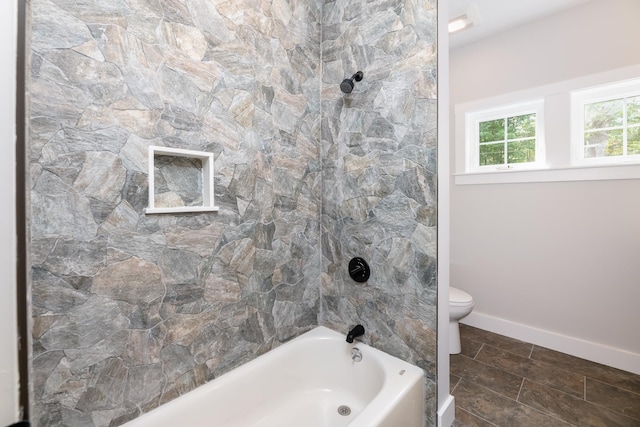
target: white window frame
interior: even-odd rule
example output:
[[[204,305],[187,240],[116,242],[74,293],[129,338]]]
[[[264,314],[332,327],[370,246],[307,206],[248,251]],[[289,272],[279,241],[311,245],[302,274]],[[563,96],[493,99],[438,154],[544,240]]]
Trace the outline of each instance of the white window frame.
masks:
[[[465,171],[468,173],[539,169],[545,167],[544,121],[544,99],[536,99],[520,103],[501,106],[477,111],[469,112],[465,113],[465,142],[466,158]],[[536,113],[536,132],[535,139],[536,143],[535,156],[535,161],[531,162],[511,164],[506,163],[501,165],[488,165],[480,166],[479,161],[479,124],[482,122],[530,114]]]
[[[571,124],[571,158],[572,164],[577,166],[592,165],[603,165],[626,164],[640,163],[640,155],[628,155],[584,158],[584,113],[585,105],[599,102],[631,97],[640,96],[640,79],[633,79],[624,81],[607,84],[583,90],[575,91],[571,93],[571,115],[572,119]],[[626,135],[626,116],[625,118],[624,132]]]
[[[454,164],[454,181],[456,185],[506,184],[517,183],[640,179],[640,162],[622,162],[606,164],[579,164],[573,161],[571,95],[592,88],[610,85],[614,82],[626,82],[639,79],[640,73],[640,64],[629,66],[522,90],[456,104],[452,111],[454,115],[452,141],[455,147]],[[469,171],[467,165],[466,122],[466,114],[487,110],[500,106],[511,105],[542,98],[545,105],[544,124],[545,164],[536,169],[520,169],[485,171]]]

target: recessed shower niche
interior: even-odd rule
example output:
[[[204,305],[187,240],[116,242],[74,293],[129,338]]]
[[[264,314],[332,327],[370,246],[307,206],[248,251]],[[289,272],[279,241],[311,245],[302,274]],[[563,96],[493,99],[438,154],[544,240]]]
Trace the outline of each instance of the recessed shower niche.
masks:
[[[213,171],[214,166],[213,153],[155,146],[149,146],[149,206],[145,209],[146,214],[203,212],[218,211],[218,207],[214,206],[214,194]]]

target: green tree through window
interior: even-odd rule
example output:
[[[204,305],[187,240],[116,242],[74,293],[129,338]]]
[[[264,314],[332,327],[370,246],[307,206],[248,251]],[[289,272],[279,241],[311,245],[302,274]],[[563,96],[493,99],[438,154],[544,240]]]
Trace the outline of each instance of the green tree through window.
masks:
[[[584,104],[584,158],[590,158],[635,155],[640,154],[640,96],[613,99],[597,102]]]
[[[480,121],[478,130],[479,140],[479,166],[495,166],[515,164],[535,162],[536,148],[536,112],[522,115],[507,117],[485,121]]]

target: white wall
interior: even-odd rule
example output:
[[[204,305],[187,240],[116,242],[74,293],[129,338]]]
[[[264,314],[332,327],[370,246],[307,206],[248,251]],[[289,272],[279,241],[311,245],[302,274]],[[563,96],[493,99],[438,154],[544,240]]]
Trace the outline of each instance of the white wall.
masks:
[[[451,95],[452,104],[544,85],[639,63],[640,52],[637,46],[639,1],[635,0],[595,0],[586,4],[510,31],[452,51],[450,72],[452,88]]]
[[[0,425],[7,425],[18,421],[19,414],[18,403],[17,340],[16,307],[16,272],[15,196],[15,81],[17,30],[16,24],[17,14],[17,0],[4,1],[0,9],[0,58],[4,58],[0,63],[0,97],[3,101],[0,105],[0,140],[4,151],[0,157],[0,168],[2,175],[0,182],[0,197],[3,201],[0,205],[0,243],[0,275],[2,279],[0,286]]]
[[[621,368],[640,373],[640,308],[640,180],[619,180],[485,185],[451,185],[451,284],[472,294],[476,302],[474,313],[466,319],[468,323]],[[624,67],[640,63],[640,26],[636,25],[640,12],[640,0],[595,0],[590,3],[451,52],[451,116],[455,105]]]

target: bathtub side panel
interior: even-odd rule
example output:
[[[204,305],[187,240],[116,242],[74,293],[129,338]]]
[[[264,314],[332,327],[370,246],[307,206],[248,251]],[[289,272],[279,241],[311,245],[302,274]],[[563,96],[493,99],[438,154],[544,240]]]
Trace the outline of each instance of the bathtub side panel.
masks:
[[[396,405],[394,405],[391,411],[376,427],[425,427],[425,412],[424,379],[422,378],[418,381],[414,382],[404,397],[398,400]]]

